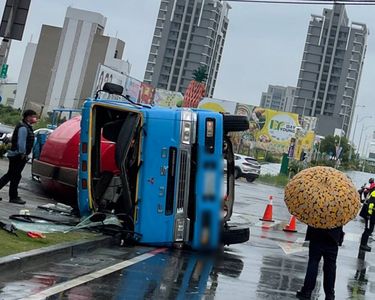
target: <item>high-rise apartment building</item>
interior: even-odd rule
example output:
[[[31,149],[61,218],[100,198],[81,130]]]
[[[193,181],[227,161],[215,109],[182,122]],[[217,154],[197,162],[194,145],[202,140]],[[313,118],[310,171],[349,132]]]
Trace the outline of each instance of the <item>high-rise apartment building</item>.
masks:
[[[260,106],[264,108],[268,108],[280,111],[291,112],[295,94],[296,88],[288,86],[286,87],[282,86],[270,85],[269,84],[267,92],[263,92],[261,99]]]
[[[312,15],[309,25],[297,87],[293,108],[293,112],[307,116],[314,116],[318,118],[317,127],[317,133],[324,136],[334,133],[335,128],[343,131],[348,138],[354,113],[367,44],[368,29],[365,24],[353,22],[350,23],[344,5],[334,5],[332,9],[323,9],[323,16]]]
[[[126,62],[121,59],[123,54],[125,43],[119,39],[102,35],[107,19],[99,13],[77,9],[69,7],[66,14],[63,28],[46,25],[42,25],[38,44],[29,44],[26,50],[20,73],[19,84],[14,107],[31,108],[39,112],[45,113],[58,107],[73,108],[80,107],[86,98],[92,96],[93,88],[99,64],[103,64],[120,72],[127,70]]]
[[[155,87],[184,93],[193,76],[193,71],[197,69],[200,65],[206,66],[208,71],[207,88],[206,90],[209,97],[213,95],[224,45],[228,24],[228,12],[230,7],[225,1],[211,0],[161,0],[160,7],[155,29],[145,74],[144,81],[151,84]]]

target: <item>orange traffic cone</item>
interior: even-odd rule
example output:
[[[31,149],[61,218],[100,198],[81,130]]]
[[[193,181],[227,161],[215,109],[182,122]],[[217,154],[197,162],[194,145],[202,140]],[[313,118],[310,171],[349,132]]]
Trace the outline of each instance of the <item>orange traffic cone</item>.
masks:
[[[269,196],[270,203],[268,204],[267,205],[264,213],[263,218],[259,219],[262,221],[273,222],[275,221],[272,219],[273,210],[272,205],[272,196]]]
[[[292,215],[290,219],[289,224],[284,227],[283,230],[283,231],[290,232],[297,232],[296,227],[296,217]]]

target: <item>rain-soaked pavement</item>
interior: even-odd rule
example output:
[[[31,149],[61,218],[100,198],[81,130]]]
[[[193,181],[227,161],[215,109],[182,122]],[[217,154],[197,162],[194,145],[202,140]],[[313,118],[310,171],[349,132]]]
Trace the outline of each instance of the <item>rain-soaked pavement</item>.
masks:
[[[23,273],[11,272],[0,275],[0,299],[107,299],[265,299],[295,299],[295,293],[302,285],[307,264],[307,248],[304,242],[305,225],[297,223],[297,233],[288,233],[281,230],[290,217],[283,201],[283,190],[258,183],[250,183],[238,181],[236,185],[236,202],[232,222],[250,226],[251,232],[250,240],[243,244],[226,247],[222,253],[214,255],[184,251],[143,247],[115,247],[111,249],[100,248],[95,251],[64,261],[57,261],[52,264],[40,266]],[[359,240],[364,225],[359,217],[344,227],[346,233],[344,245],[340,248],[337,262],[336,299],[375,299],[375,258],[373,253],[358,253]],[[258,220],[262,216],[270,195],[273,195],[273,223],[264,223]],[[321,273],[319,273],[318,280],[313,299],[324,299]]]

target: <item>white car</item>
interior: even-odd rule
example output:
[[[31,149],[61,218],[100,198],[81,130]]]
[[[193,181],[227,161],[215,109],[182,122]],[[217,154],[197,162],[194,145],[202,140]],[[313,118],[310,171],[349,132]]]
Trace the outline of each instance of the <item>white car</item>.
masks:
[[[252,182],[257,178],[258,178],[260,174],[261,166],[257,161],[255,158],[238,154],[234,154],[235,162],[235,172],[234,174],[236,179],[240,177],[245,177],[248,182]],[[227,169],[226,163],[227,163],[225,159],[224,162],[224,171],[228,170]]]

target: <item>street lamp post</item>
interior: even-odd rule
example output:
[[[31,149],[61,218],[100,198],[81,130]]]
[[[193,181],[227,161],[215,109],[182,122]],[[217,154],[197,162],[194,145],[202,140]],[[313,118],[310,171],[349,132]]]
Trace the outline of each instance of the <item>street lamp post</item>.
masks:
[[[340,149],[337,151],[340,151],[342,135],[345,122],[346,118],[347,110],[347,106],[344,106],[344,114],[342,123],[341,128],[339,139],[338,145],[338,149]],[[340,155],[337,155],[337,159],[336,168],[338,165],[339,159],[338,159]],[[348,128],[347,129],[348,131]]]
[[[352,137],[353,144],[354,146],[354,141],[356,129],[358,121],[358,120],[359,115],[357,113],[357,115],[354,128],[353,133],[353,139]],[[369,116],[365,116],[359,120],[359,123],[360,122],[366,119],[367,118],[372,118],[372,116],[368,115]],[[351,160],[352,156],[352,147],[350,147],[349,160]],[[360,139],[359,144],[361,143],[361,137]],[[362,130],[361,132],[361,136],[362,138]],[[358,153],[359,151],[359,147],[357,152]],[[363,131],[363,126],[362,129]]]
[[[367,130],[368,128],[375,127],[375,125],[370,125],[366,127],[365,128],[363,123],[360,137],[359,146],[358,144],[357,154],[361,153],[360,152],[360,149],[361,145],[363,132]]]

